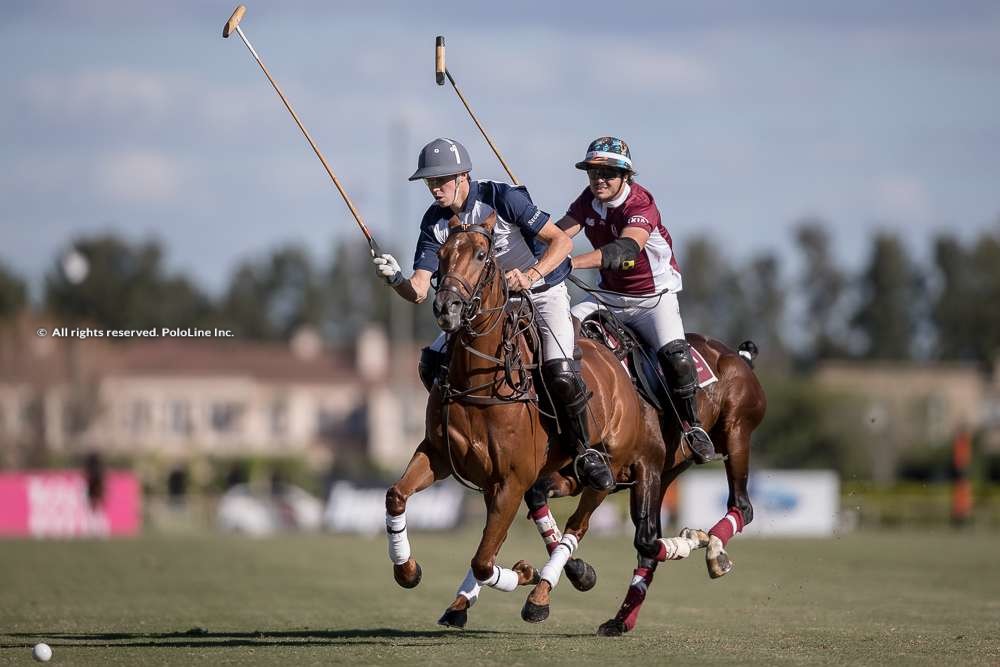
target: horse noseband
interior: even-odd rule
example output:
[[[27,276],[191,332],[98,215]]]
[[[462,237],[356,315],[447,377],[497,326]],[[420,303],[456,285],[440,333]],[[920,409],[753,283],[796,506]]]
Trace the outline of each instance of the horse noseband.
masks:
[[[480,224],[467,225],[463,224],[456,228],[454,233],[473,233],[480,234],[486,237],[488,243],[486,264],[480,274],[480,278],[474,288],[464,277],[450,272],[441,277],[439,291],[451,292],[458,298],[462,305],[462,317],[464,324],[472,321],[480,310],[481,302],[481,293],[496,266],[493,254],[493,235],[491,230]],[[466,292],[467,296],[462,294],[456,286],[442,284],[449,278],[458,283]]]

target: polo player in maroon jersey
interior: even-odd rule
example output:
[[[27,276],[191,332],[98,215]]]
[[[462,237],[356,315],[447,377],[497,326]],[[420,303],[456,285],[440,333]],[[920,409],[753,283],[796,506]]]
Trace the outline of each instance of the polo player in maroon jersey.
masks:
[[[652,194],[637,183],[628,145],[617,137],[601,137],[591,143],[584,159],[574,166],[587,172],[589,183],[557,225],[572,237],[582,230],[595,249],[572,258],[573,269],[600,268],[600,288],[614,294],[601,293],[600,304],[594,294],[572,308],[573,315],[582,320],[604,305],[622,322],[630,326],[649,349],[654,351],[670,390],[681,421],[681,426],[696,463],[705,463],[719,458],[708,434],[698,418],[696,395],[698,385],[697,371],[681,318],[677,294],[682,288],[681,271],[672,247],[672,239],[664,225]]]

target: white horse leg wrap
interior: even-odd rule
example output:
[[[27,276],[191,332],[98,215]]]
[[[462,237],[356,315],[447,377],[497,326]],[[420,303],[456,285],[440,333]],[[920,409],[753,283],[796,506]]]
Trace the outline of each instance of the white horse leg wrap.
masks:
[[[392,516],[386,513],[386,525],[389,549],[389,557],[392,562],[397,565],[401,565],[405,563],[410,559],[411,551],[407,535],[406,527],[405,512],[397,516]]]
[[[470,608],[477,600],[482,587],[476,579],[471,567],[467,573],[463,581],[460,585],[456,594],[465,597],[469,602]]]
[[[499,590],[506,592],[513,592],[518,586],[518,574],[512,570],[495,565],[493,574],[486,580],[479,580],[478,583]]]
[[[564,567],[578,546],[578,541],[575,535],[570,534],[566,534],[552,552],[548,561],[541,571],[540,578],[550,583],[553,590],[557,585]]]
[[[665,547],[665,557],[661,560],[677,560],[686,558],[691,554],[693,540],[682,537],[672,537],[670,538],[661,538],[657,540]],[[693,546],[697,549],[697,543]]]

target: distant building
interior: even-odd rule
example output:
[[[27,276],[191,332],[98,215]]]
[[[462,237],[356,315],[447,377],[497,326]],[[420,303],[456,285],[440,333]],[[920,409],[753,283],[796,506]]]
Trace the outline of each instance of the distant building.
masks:
[[[385,385],[386,365],[377,358],[389,352],[378,333],[370,332],[359,341],[360,360],[365,377],[357,372],[355,350],[326,350],[316,335],[305,332],[288,344],[209,338],[153,338],[113,343],[103,338],[38,337],[39,327],[52,331],[54,324],[23,317],[15,326],[0,331],[0,464],[22,466],[33,450],[71,457],[86,451],[183,460],[198,456],[302,456],[318,467],[327,467],[338,454],[350,450],[390,466],[404,462],[419,441],[401,434],[405,426]],[[372,413],[378,413],[379,443],[369,443]]]
[[[848,394],[862,401],[863,409],[860,417],[870,440],[874,478],[879,481],[891,481],[900,454],[910,447],[947,444],[960,427],[976,432],[994,428],[1000,394],[1000,378],[993,385],[976,364],[867,361],[835,361],[821,364],[815,371],[814,380],[825,388]]]

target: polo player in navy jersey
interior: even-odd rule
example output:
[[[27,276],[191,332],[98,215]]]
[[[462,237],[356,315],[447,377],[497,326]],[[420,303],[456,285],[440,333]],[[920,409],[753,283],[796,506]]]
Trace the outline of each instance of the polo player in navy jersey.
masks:
[[[372,259],[378,273],[403,299],[420,304],[427,298],[432,276],[438,269],[438,251],[449,236],[449,221],[456,215],[464,225],[482,224],[491,213],[497,215],[492,237],[496,260],[511,290],[528,293],[539,315],[537,319],[542,340],[542,371],[564,428],[564,433],[578,453],[575,469],[580,472],[582,482],[598,490],[609,490],[616,485],[609,468],[599,452],[591,448],[586,407],[588,396],[576,362],[572,358],[575,344],[569,297],[564,280],[571,270],[569,255],[573,245],[571,239],[550,220],[550,215],[534,205],[526,188],[493,181],[470,179],[471,160],[465,147],[453,139],[437,138],[420,151],[417,169],[409,180],[424,180],[434,200],[423,217],[413,263],[413,275],[404,279],[399,263],[390,253]],[[424,385],[430,390],[445,359],[446,336],[442,333],[432,345],[422,351],[419,370]]]
[[[600,287],[619,295],[601,295],[601,300],[619,320],[631,327],[649,349],[654,350],[675,401],[684,434],[697,463],[704,463],[718,458],[710,438],[699,422],[696,399],[698,384],[696,370],[680,314],[677,294],[682,288],[682,278],[669,233],[664,226],[652,194],[633,180],[636,174],[627,144],[617,137],[601,137],[590,144],[584,159],[574,166],[587,172],[589,183],[557,225],[571,237],[583,230],[595,250],[571,258],[574,269],[600,268]],[[571,310],[581,320],[599,309],[598,301],[592,295]]]

